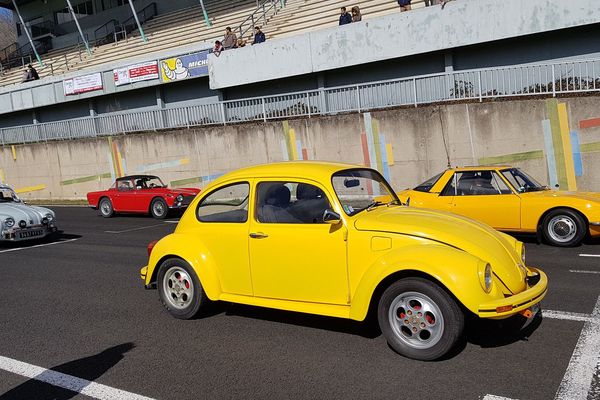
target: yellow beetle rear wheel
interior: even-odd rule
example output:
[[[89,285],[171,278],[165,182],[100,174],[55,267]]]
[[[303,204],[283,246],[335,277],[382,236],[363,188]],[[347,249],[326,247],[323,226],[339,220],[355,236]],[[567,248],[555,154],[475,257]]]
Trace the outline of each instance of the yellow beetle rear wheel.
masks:
[[[180,319],[189,319],[193,318],[208,308],[211,302],[206,295],[202,286],[196,274],[189,264],[182,259],[172,258],[164,261],[160,266],[158,272],[157,283],[159,295],[161,302],[170,314],[174,317]]]
[[[464,315],[455,300],[436,284],[421,278],[409,278],[399,280],[388,287],[383,294],[379,302],[378,311],[379,325],[390,346],[401,355],[418,360],[434,360],[443,357],[454,347],[461,336],[464,326]]]

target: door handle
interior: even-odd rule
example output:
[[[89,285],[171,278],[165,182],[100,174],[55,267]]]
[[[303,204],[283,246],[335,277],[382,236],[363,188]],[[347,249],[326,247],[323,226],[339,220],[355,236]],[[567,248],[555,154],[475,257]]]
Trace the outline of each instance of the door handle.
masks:
[[[256,239],[260,239],[267,238],[268,236],[268,235],[262,232],[254,232],[249,234],[250,237]]]

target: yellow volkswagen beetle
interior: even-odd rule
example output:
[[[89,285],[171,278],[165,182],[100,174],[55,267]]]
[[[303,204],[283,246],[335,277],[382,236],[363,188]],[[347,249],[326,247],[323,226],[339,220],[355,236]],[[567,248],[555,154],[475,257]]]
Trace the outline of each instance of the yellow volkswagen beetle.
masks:
[[[146,288],[158,288],[159,297],[168,311],[176,318],[187,319],[203,312],[212,301],[224,301],[364,321],[371,306],[377,310],[380,327],[391,347],[404,356],[422,360],[438,359],[450,351],[462,335],[465,314],[498,319],[527,313],[541,301],[547,290],[547,277],[541,270],[525,266],[525,253],[522,243],[481,223],[451,214],[403,206],[387,182],[377,171],[359,166],[319,162],[291,162],[245,168],[222,176],[197,196],[183,216],[174,233],[148,246],[149,262],[140,272]]]
[[[550,245],[565,247],[578,245],[588,234],[593,237],[600,236],[600,193],[571,192],[555,191],[541,185],[520,169],[507,166],[480,166],[476,167],[452,168],[437,175],[411,190],[406,190],[398,194],[401,200],[413,206],[452,212],[466,216],[488,224],[496,229],[508,232],[536,233],[543,237]]]

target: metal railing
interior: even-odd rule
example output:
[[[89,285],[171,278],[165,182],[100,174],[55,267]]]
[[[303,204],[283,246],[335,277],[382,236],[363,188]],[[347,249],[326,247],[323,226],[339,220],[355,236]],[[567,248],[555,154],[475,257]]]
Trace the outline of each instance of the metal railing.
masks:
[[[96,46],[109,43],[116,41],[116,29],[119,24],[119,21],[115,19],[111,19],[106,22],[98,28],[94,30],[94,41],[93,45]]]
[[[255,26],[258,26],[259,24],[266,25],[269,18],[278,13],[280,9],[285,8],[286,1],[282,0],[264,0],[262,3],[258,4],[255,10],[243,21],[239,25],[236,30],[239,38],[243,38],[248,32],[253,30]]]
[[[167,129],[279,119],[364,111],[403,106],[416,107],[423,104],[440,103],[459,101],[481,101],[487,99],[534,96],[551,96],[589,92],[600,92],[600,58],[556,63],[524,65],[452,72],[434,74],[276,95],[218,102],[184,107],[113,113],[69,120],[0,129],[0,145],[71,139]]]
[[[132,32],[138,29],[136,21],[134,16],[132,16],[127,19],[115,27],[115,31],[116,31],[118,35],[115,35],[115,40],[119,38],[116,36],[122,37],[124,31],[124,39],[127,39],[127,35]],[[157,6],[155,2],[149,4],[141,10],[137,12],[140,24],[144,24],[153,18],[157,15]]]

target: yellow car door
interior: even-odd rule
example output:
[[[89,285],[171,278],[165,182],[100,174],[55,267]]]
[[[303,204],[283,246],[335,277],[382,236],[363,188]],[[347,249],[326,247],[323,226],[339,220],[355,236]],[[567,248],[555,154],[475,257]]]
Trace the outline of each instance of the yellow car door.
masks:
[[[220,186],[204,197],[196,211],[196,216],[199,223],[195,229],[195,234],[205,249],[211,251],[205,255],[206,260],[215,264],[215,268],[218,272],[222,290],[226,293],[251,296],[253,294],[248,255],[248,240],[249,224],[248,211],[250,187],[250,182],[231,182]]]
[[[452,212],[469,217],[487,224],[497,229],[506,230],[517,230],[521,228],[521,198],[513,192],[508,185],[495,171],[482,170],[480,171],[469,171],[457,172],[453,178],[455,183],[453,201]]]
[[[256,187],[254,214],[250,224],[250,262],[255,296],[267,298],[342,305],[348,303],[348,288],[345,228],[342,224],[335,226],[323,222],[323,213],[332,206],[324,190],[315,183],[296,181],[286,181],[262,180]]]

